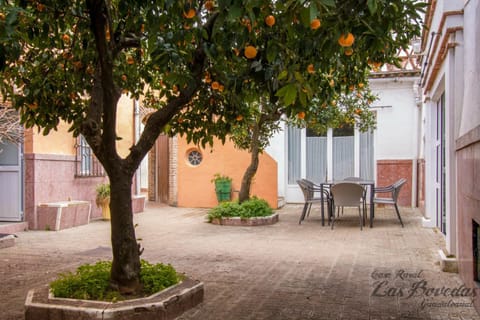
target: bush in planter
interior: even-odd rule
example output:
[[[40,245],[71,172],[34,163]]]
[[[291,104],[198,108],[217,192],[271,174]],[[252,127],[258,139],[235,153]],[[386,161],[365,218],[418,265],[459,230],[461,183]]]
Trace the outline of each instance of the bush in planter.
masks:
[[[215,189],[217,197],[218,202],[229,201],[230,201],[231,197],[232,178],[228,177],[228,176],[217,173],[212,180],[212,181],[215,185]]]
[[[110,184],[107,183],[101,184],[96,187],[96,206],[102,208],[102,216],[104,220],[110,220],[110,206],[109,208],[110,200]]]
[[[225,202],[221,203],[216,207],[211,209],[208,214],[207,218],[210,223],[214,219],[219,219],[223,217],[238,217],[245,218],[258,217],[269,216],[273,214],[273,210],[265,200],[253,197],[249,200],[245,201],[240,204],[237,202]]]
[[[111,301],[116,301],[126,299],[118,292],[110,287],[110,279],[111,261],[100,261],[93,265],[87,264],[78,267],[76,273],[69,273],[61,274],[58,279],[49,284],[54,296],[58,298],[66,298],[90,300]],[[140,280],[143,287],[143,292],[145,296],[150,295],[176,284],[183,279],[182,275],[178,274],[172,266],[159,263],[157,264],[151,264],[144,260],[141,260],[141,265]]]

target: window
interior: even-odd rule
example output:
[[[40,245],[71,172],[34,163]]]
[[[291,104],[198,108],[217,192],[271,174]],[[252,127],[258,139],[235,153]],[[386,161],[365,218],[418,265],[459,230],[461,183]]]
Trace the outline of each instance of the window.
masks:
[[[193,166],[198,166],[202,161],[203,157],[199,150],[195,149],[193,149],[187,152],[187,159],[189,164]]]
[[[76,153],[76,177],[94,177],[105,176],[104,170],[102,166],[94,155],[92,150],[84,137],[81,135],[77,138]]]

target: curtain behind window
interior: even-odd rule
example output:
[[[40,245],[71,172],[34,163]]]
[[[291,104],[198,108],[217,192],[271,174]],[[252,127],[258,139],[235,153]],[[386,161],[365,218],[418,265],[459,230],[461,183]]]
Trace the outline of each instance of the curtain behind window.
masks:
[[[287,162],[288,168],[288,184],[296,184],[296,181],[301,178],[301,133],[302,133],[301,129],[293,127],[288,127],[287,135],[288,137],[288,164]]]
[[[348,177],[354,176],[354,132],[353,127],[344,127],[346,128],[334,129],[333,132],[333,180],[341,180]]]
[[[307,159],[306,174],[306,178],[316,183],[320,183],[326,181],[327,165],[327,135],[319,135],[310,130],[307,129],[306,146],[306,155]]]
[[[374,149],[373,140],[373,132],[368,131],[360,134],[360,178],[367,180],[374,180],[374,156],[373,147]]]

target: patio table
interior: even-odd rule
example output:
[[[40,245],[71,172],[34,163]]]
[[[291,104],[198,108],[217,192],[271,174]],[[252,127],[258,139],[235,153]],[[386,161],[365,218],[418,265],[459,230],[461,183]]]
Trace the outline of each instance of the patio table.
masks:
[[[359,184],[363,186],[368,186],[370,191],[369,199],[370,207],[369,214],[370,212],[370,228],[374,227],[373,226],[374,212],[374,203],[373,205],[374,193],[375,181],[371,180],[327,180],[327,181],[320,183],[321,193],[320,191],[321,197],[322,204],[324,200],[323,191],[324,186],[328,186],[330,187],[338,183],[350,182]],[[321,206],[322,226],[324,226],[324,208],[325,207]],[[331,217],[329,216],[328,218],[330,222]]]

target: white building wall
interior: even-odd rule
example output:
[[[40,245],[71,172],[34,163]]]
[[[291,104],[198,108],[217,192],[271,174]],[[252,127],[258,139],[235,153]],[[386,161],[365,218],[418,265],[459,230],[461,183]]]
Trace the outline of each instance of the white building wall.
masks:
[[[386,78],[384,79],[371,79],[370,85],[373,92],[378,95],[379,100],[375,101],[372,107],[377,113],[377,128],[375,132],[375,160],[394,159],[416,159],[418,150],[418,125],[419,109],[416,105],[415,98],[414,85],[417,78]]]
[[[285,122],[280,123],[281,130],[274,135],[270,140],[270,144],[265,150],[271,157],[277,161],[277,165],[278,171],[277,175],[278,183],[278,195],[280,199],[285,198],[286,192],[287,181],[286,160],[287,154]]]
[[[464,85],[469,85],[464,76],[465,44],[471,41],[464,41],[464,17],[463,13],[464,5],[469,1],[459,0],[438,0],[433,15],[427,38],[424,43],[426,44],[423,61],[422,89],[423,93],[423,113],[425,117],[425,142],[424,146],[425,162],[425,218],[423,224],[428,227],[441,227],[440,212],[437,200],[442,188],[444,188],[445,225],[445,245],[448,252],[455,254],[457,249],[456,180],[455,141],[460,130],[461,108],[464,98]],[[442,171],[445,175],[444,185],[434,182],[439,173],[439,158],[437,157],[435,136],[438,129],[436,120],[438,103],[443,93],[445,98],[445,115],[444,138],[443,142],[445,146],[445,167]],[[468,117],[476,118],[475,114],[470,111]],[[476,90],[478,94],[478,85],[472,83],[471,86],[477,86]]]
[[[464,38],[469,40],[463,42],[464,50],[464,72],[465,84],[463,109],[460,114],[461,124],[459,130],[459,136],[463,135],[480,124],[480,90],[479,86],[480,80],[480,34],[479,30],[480,8],[480,0],[465,1],[466,9],[464,15]]]

